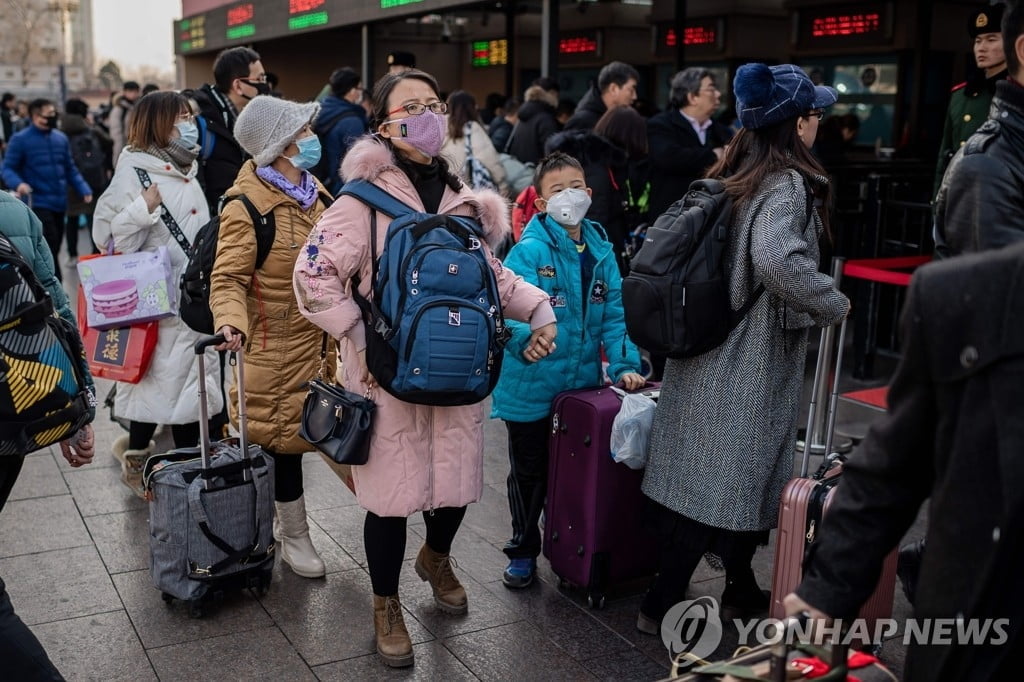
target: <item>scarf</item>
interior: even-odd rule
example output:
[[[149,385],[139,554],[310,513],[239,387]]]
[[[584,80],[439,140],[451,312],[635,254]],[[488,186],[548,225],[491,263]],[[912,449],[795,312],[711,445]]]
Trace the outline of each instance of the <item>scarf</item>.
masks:
[[[317,200],[318,190],[310,172],[303,170],[300,185],[295,185],[282,174],[271,166],[257,167],[256,173],[260,178],[277,188],[297,202],[304,211],[309,210]]]
[[[199,151],[199,147],[187,148],[180,144],[176,144],[178,138],[174,138],[168,146],[160,148],[153,145],[143,150],[134,149],[147,153],[173,165],[181,174],[187,175],[196,159]]]

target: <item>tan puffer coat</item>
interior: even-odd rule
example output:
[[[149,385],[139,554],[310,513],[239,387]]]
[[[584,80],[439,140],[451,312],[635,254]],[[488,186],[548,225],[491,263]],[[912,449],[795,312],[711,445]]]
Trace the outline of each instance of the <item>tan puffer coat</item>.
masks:
[[[298,435],[302,407],[306,392],[302,385],[316,376],[319,367],[322,331],[299,313],[291,282],[295,262],[312,228],[326,207],[323,196],[329,196],[317,180],[322,195],[307,213],[296,201],[257,176],[255,162],[249,160],[241,169],[234,185],[225,195],[245,194],[262,215],[273,211],[276,227],[275,242],[260,270],[255,269],[257,244],[251,219],[242,200],[231,201],[222,209],[216,262],[211,278],[211,308],[216,329],[230,325],[246,333],[246,401],[250,441],[277,453],[302,453],[314,449]],[[333,378],[335,371],[335,353],[331,342],[324,377]],[[237,391],[231,387],[231,421],[237,425]]]

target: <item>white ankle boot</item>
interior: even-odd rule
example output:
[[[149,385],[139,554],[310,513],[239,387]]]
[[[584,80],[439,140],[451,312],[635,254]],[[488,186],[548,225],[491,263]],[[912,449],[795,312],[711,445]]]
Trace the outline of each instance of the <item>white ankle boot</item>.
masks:
[[[280,552],[283,560],[298,575],[311,578],[323,577],[326,572],[325,565],[312,543],[309,535],[304,498],[303,496],[292,502],[275,502],[277,521],[276,526]]]
[[[128,448],[128,436],[122,436],[115,440],[112,446],[112,453],[121,465],[121,481],[138,496],[145,499],[145,491],[142,478],[142,469],[146,459],[155,453],[155,443],[151,440],[147,448],[140,450],[133,450]]]

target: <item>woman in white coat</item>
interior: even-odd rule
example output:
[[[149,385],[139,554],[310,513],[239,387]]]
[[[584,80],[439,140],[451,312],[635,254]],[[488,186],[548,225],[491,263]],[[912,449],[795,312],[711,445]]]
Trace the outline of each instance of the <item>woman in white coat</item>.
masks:
[[[448,101],[447,129],[441,153],[449,163],[451,170],[474,190],[493,189],[505,196],[509,194],[506,173],[491,139],[480,122],[475,100],[468,92],[458,90],[450,94]],[[477,182],[468,163],[467,145],[472,151],[473,157],[480,162],[489,174],[493,186],[482,185]]]
[[[112,240],[116,252],[129,253],[166,247],[173,267],[173,281],[178,282],[188,258],[161,217],[160,204],[164,204],[190,244],[210,216],[203,192],[197,180],[198,131],[187,99],[175,92],[154,92],[140,99],[133,112],[125,149],[121,153],[110,185],[97,202],[92,233],[97,247],[104,252]],[[147,372],[138,384],[119,383],[113,413],[130,421],[129,434],[113,443],[114,456],[122,463],[122,481],[142,496],[141,466],[155,448],[152,438],[158,423],[170,426],[176,447],[196,446],[199,440],[198,369],[192,346],[201,337],[176,316],[160,320],[157,345]],[[219,362],[215,351],[207,350],[205,381],[211,415],[219,413],[224,405],[219,384]],[[144,189],[138,168],[145,172],[153,184]]]

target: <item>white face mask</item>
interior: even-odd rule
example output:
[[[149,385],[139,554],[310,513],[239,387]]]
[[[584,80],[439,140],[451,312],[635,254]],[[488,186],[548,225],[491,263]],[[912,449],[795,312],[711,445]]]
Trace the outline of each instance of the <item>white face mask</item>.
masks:
[[[584,189],[576,188],[567,188],[557,193],[547,200],[547,213],[555,222],[567,227],[572,227],[580,224],[591,205],[591,198]]]

